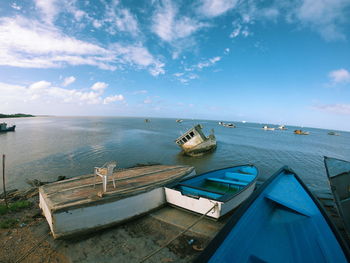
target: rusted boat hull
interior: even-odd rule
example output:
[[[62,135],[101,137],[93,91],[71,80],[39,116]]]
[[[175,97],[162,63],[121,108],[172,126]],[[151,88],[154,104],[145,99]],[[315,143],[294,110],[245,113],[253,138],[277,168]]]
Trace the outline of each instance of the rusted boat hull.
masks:
[[[204,155],[204,154],[215,150],[216,148],[216,142],[215,137],[213,138],[209,138],[208,140],[201,143],[191,148],[187,148],[183,147],[183,152],[185,155],[192,156],[199,156]]]
[[[93,175],[86,175],[42,186],[39,190],[40,206],[49,225],[54,238],[65,238],[99,230],[118,224],[142,215],[161,206],[166,202],[163,185],[172,182],[195,175],[194,167],[184,166],[174,166],[154,165],[156,166],[142,167],[125,170],[116,174],[116,188],[113,188],[113,184],[108,184],[107,191],[102,197],[98,197],[98,193],[102,190],[100,181],[95,189],[93,182],[94,178]]]

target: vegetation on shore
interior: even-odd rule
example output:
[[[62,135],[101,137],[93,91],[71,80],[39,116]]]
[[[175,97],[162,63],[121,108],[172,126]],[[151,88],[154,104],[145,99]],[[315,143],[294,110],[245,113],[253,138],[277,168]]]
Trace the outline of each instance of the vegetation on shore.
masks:
[[[2,216],[2,220],[0,220],[0,228],[4,229],[16,227],[16,226],[19,222],[19,220],[15,218],[12,217],[11,214],[12,213],[18,212],[24,209],[30,208],[33,205],[31,201],[25,200],[22,200],[11,203],[7,206],[4,204],[0,204],[0,215]],[[3,216],[7,214],[6,218]]]
[[[1,114],[0,112],[0,118],[12,118],[27,117],[36,117],[33,115],[20,113],[12,114]]]

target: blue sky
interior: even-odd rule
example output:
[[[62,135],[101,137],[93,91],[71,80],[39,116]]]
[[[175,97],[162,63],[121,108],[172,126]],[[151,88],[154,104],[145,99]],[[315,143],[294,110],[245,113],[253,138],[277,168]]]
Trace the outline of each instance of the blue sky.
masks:
[[[5,1],[0,2],[0,113],[22,112],[40,115],[135,116],[208,119],[296,125],[346,130],[350,130],[350,0],[249,1],[227,0],[162,1],[50,0]]]

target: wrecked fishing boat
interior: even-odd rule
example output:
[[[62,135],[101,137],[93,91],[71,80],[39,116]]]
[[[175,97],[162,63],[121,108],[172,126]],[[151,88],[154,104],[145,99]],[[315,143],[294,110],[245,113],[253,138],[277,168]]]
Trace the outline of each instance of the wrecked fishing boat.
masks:
[[[182,148],[184,154],[191,156],[200,156],[215,149],[216,147],[216,140],[213,129],[212,131],[211,129],[211,134],[207,137],[202,131],[203,126],[199,124],[194,126],[194,127],[190,129],[178,138],[175,141],[178,146]]]
[[[39,188],[40,207],[48,223],[54,238],[68,237],[95,231],[112,226],[142,215],[165,204],[166,200],[163,186],[170,183],[178,181],[188,176],[190,177],[195,175],[195,171],[193,167],[176,165],[153,165],[127,169],[112,174],[111,178],[106,178],[100,182],[96,183],[94,174],[86,175],[44,185]],[[109,183],[112,178],[113,184]]]

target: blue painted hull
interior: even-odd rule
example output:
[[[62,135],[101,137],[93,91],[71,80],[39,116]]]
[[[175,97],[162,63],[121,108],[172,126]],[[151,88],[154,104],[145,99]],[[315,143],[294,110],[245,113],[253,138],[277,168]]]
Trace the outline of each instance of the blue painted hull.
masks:
[[[285,166],[273,176],[256,191],[236,213],[197,259],[196,262],[314,262],[337,262],[348,262],[350,257],[346,246],[336,229],[318,202],[296,174]]]

